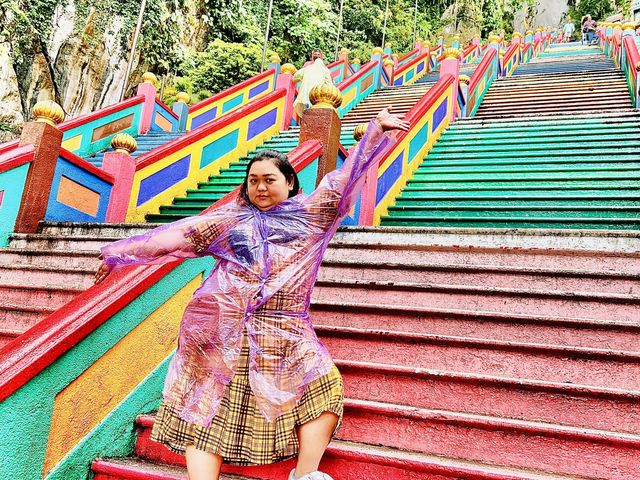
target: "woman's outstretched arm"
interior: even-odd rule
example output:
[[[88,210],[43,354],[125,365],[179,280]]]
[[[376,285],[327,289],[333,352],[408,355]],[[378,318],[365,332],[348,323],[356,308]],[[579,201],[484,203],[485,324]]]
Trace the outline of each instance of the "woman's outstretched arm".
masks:
[[[235,204],[231,204],[206,214],[191,217],[158,227],[143,234],[134,236],[117,241],[102,247],[100,257],[103,261],[96,275],[96,283],[102,281],[115,267],[140,264],[160,264],[180,259],[197,257],[207,255],[211,246],[219,237],[237,223],[237,215],[234,215]]]

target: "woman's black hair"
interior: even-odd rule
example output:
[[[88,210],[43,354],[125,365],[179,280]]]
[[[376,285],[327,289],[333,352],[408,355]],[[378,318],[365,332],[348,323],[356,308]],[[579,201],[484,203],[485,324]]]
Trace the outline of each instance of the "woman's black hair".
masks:
[[[241,187],[240,197],[248,203],[251,203],[248,194],[248,177],[251,167],[255,162],[260,161],[268,160],[272,162],[286,178],[287,182],[293,181],[293,187],[289,192],[288,199],[298,194],[300,189],[300,185],[298,177],[293,167],[289,161],[286,155],[275,150],[269,149],[260,152],[251,159],[247,165],[245,177]]]

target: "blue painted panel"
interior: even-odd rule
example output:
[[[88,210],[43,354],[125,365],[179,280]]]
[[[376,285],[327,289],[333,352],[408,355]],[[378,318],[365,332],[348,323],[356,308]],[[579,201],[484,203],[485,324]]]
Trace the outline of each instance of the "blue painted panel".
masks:
[[[427,121],[420,129],[413,138],[410,142],[409,146],[408,163],[412,162],[417,154],[422,148],[428,139],[428,134],[429,122]]]
[[[376,205],[378,205],[401,176],[403,164],[404,152],[401,152],[397,158],[391,163],[387,169],[378,180],[376,195]]]
[[[396,80],[395,79],[394,86],[398,86],[403,84],[403,77],[401,77]]]
[[[153,131],[159,131],[163,132],[165,130],[155,123],[156,115],[159,115],[169,122],[172,126],[171,131],[175,131],[179,120],[174,117],[170,114],[162,107],[156,103],[154,107],[154,121],[152,122],[151,129]]]
[[[23,192],[27,174],[30,166],[30,162],[7,171],[0,173],[0,190],[2,198],[0,204],[0,247],[7,246],[9,235],[14,232],[15,223],[22,199]]]
[[[200,165],[201,169],[227,154],[237,147],[238,143],[239,130],[237,129],[210,143],[210,144],[203,148]]]
[[[105,222],[107,209],[112,187],[110,183],[98,177],[61,157],[57,160],[45,217],[45,221]],[[59,202],[57,199],[61,181],[63,176],[99,194],[100,198],[98,206],[98,210],[95,217],[86,213]]]
[[[247,140],[250,140],[266,130],[271,127],[275,125],[277,118],[277,108],[275,108],[248,123],[248,129]]]
[[[442,122],[444,118],[446,118],[448,106],[448,98],[445,98],[439,107],[435,111],[433,117],[432,129],[432,133],[438,129]]]
[[[221,112],[222,114],[226,113],[242,104],[244,96],[244,93],[241,94],[223,103]]]
[[[258,85],[249,90],[248,96],[248,100],[256,96],[265,91],[269,88],[269,79],[261,84]]]
[[[137,206],[141,205],[187,177],[190,163],[191,156],[190,154],[150,176],[141,181],[140,186],[140,190],[138,195]]]
[[[193,118],[191,124],[191,130],[192,130],[216,118],[217,112],[218,107],[217,106]]]
[[[425,66],[425,62],[421,62],[417,67],[416,70],[416,74],[417,74],[423,71]]]
[[[408,71],[407,72],[405,75],[405,82],[407,82],[413,78],[415,74],[415,71],[416,70],[412,69]]]

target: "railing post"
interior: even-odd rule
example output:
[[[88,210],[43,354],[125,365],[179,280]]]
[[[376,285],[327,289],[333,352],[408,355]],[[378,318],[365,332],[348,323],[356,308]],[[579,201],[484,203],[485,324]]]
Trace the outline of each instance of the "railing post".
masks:
[[[453,48],[447,48],[445,51],[445,58],[442,62],[440,72],[440,78],[448,74],[452,75],[454,79],[452,83],[452,98],[454,103],[454,107],[451,110],[451,115],[450,120],[455,121],[457,110],[455,106],[457,103],[458,95],[459,76],[460,66],[460,50]]]
[[[286,90],[285,103],[285,109],[283,117],[282,130],[289,130],[293,116],[293,105],[295,97],[296,82],[294,82],[293,77],[297,71],[294,65],[288,63],[281,66],[280,73],[276,79],[276,89],[283,88]]]
[[[455,34],[452,41],[451,48],[460,49],[461,44],[460,41],[460,34]]]
[[[534,32],[531,30],[527,30],[525,34],[525,43],[533,43],[534,41]]]
[[[153,120],[157,91],[156,85],[157,80],[156,76],[150,72],[146,72],[142,77],[143,83],[139,84],[137,90],[137,95],[145,98],[142,108],[142,114],[139,129],[139,134],[145,134],[149,132]]]
[[[106,222],[113,223],[118,223],[125,222],[130,200],[131,193],[136,169],[136,164],[135,159],[130,156],[137,148],[136,140],[128,134],[124,133],[116,135],[112,140],[111,145],[116,151],[105,153],[103,161],[103,170],[110,174],[114,177],[115,181],[112,188],[106,215]]]
[[[375,76],[375,80],[376,84],[375,89],[379,90],[382,82],[382,72],[383,64],[382,59],[383,53],[383,49],[379,47],[375,47],[372,51],[371,61],[378,62],[376,67],[377,73]]]
[[[495,60],[496,66],[495,70],[496,72],[496,77],[500,77],[501,73],[501,66],[499,57],[500,51],[500,38],[496,35],[492,35],[489,39],[489,48],[496,50]]]
[[[392,54],[392,45],[390,42],[386,42],[384,46],[384,54],[391,58]]]
[[[340,140],[341,122],[336,109],[342,104],[342,95],[336,86],[329,84],[313,87],[310,93],[310,100],[313,106],[305,110],[301,117],[299,145],[309,140],[315,140],[320,142],[322,146],[322,153],[319,159],[316,186],[327,173],[335,170],[336,166]]]
[[[178,131],[185,131],[188,118],[190,97],[187,93],[183,92],[179,92],[176,96],[176,101],[172,107],[172,111],[177,114],[179,118],[178,125]]]
[[[394,74],[395,66],[394,60],[388,58],[384,60],[383,64],[383,68],[386,73],[388,78],[389,78],[389,86],[393,86],[393,78]]]
[[[14,228],[15,233],[36,233],[40,221],[44,220],[46,213],[56,166],[62,142],[63,134],[55,125],[61,123],[64,118],[64,112],[60,106],[51,100],[36,103],[31,113],[37,121],[25,123],[20,137],[19,146],[31,144],[34,146],[34,157],[27,174],[22,197]]]
[[[344,79],[348,78],[351,74],[351,73],[349,69],[349,50],[345,48],[342,48],[337,59],[343,61],[343,79]]]
[[[281,68],[281,61],[280,56],[276,54],[272,54],[269,59],[269,63],[267,68],[268,70],[273,69],[275,69],[275,73],[276,77],[279,75]]]
[[[358,58],[354,58],[351,64],[352,68],[353,68],[354,72],[358,72],[360,70],[361,66],[361,60]]]
[[[468,89],[470,82],[470,77],[466,75],[459,75],[458,79],[460,91],[462,95],[463,100],[462,109],[460,113],[460,118],[466,118],[468,115],[467,103],[468,99]]]

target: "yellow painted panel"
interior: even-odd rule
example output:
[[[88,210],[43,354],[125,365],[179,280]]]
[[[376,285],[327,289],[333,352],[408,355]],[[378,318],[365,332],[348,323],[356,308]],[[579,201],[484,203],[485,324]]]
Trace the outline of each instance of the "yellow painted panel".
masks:
[[[202,277],[198,275],[116,344],[111,349],[56,396],[43,470],[44,476],[93,429],[148,375],[175,349],[182,314],[195,289],[201,285]]]
[[[73,152],[80,148],[82,139],[82,134],[81,134],[70,138],[62,142],[62,148],[63,148],[69,151]]]

